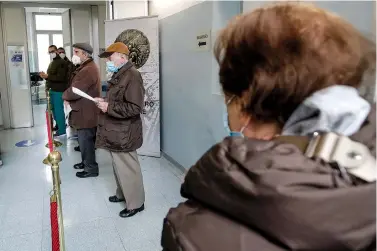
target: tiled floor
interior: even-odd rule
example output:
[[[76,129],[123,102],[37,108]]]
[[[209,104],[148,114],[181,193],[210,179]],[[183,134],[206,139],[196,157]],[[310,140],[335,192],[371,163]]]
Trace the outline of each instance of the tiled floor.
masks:
[[[66,251],[154,251],[161,250],[159,243],[163,219],[169,208],[177,205],[182,199],[179,193],[181,181],[179,171],[164,158],[158,158],[140,157],[143,173],[146,194],[145,211],[129,219],[123,219],[118,216],[119,211],[123,209],[123,205],[108,202],[108,196],[114,195],[115,183],[110,159],[104,152],[97,150],[97,157],[100,167],[100,176],[96,178],[84,179],[77,179],[72,165],[80,161],[80,155],[72,149],[78,143],[62,138],[64,146],[59,148],[63,158],[60,168],[62,184],[62,193]],[[44,145],[46,141],[46,129],[42,126],[38,126],[32,129],[9,130],[0,132],[1,150],[4,164],[0,169],[0,251],[51,251],[51,246],[49,193],[52,187],[50,167],[42,164],[42,160],[47,156],[48,151]],[[25,148],[15,148],[15,143],[26,139],[38,140],[39,144]],[[44,118],[43,109],[34,109],[37,124],[41,124]]]

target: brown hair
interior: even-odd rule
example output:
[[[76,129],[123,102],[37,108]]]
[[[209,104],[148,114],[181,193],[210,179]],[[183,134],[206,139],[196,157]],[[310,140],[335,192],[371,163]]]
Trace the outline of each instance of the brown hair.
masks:
[[[283,126],[293,112],[305,99],[318,90],[334,85],[346,85],[358,88],[365,72],[375,69],[375,44],[365,38],[351,25],[337,16],[308,4],[296,3],[285,3],[263,7],[237,17],[230,22],[217,39],[214,52],[220,67],[219,76],[223,90],[226,95],[235,95],[241,98],[244,104],[244,112],[248,113],[261,122],[277,122]]]

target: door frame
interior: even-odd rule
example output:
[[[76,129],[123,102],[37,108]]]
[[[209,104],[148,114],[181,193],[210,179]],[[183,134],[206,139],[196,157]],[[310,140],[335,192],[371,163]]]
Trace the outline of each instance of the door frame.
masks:
[[[60,13],[48,14],[50,13],[40,13],[34,12],[32,16],[33,16],[32,21],[33,19],[33,30],[34,36],[33,51],[37,53],[35,53],[35,58],[37,63],[37,67],[38,71],[41,71],[41,69],[39,69],[39,59],[38,54],[37,39],[37,35],[40,34],[45,34],[49,35],[49,44],[51,45],[53,44],[53,40],[52,38],[53,34],[59,34],[63,35],[63,30],[37,30],[36,27],[36,20],[35,16],[39,15],[54,16],[62,16],[62,14]],[[64,47],[64,41],[63,43],[63,49]],[[48,47],[47,49],[46,47],[46,53],[47,51]]]

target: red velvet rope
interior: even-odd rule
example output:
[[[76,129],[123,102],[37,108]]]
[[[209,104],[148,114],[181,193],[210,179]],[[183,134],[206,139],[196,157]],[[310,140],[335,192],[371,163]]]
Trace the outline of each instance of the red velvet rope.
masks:
[[[54,151],[53,150],[53,146],[52,131],[51,124],[50,115],[48,111],[46,111],[46,118],[47,128],[48,140],[48,144],[50,152]]]
[[[58,215],[58,211],[57,202],[51,202],[50,206],[51,206],[50,210],[51,226],[51,231],[52,247],[52,251],[60,251],[59,229]]]

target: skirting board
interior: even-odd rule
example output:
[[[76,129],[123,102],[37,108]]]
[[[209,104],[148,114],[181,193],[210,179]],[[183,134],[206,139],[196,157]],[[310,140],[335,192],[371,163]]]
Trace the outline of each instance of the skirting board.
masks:
[[[161,151],[163,157],[165,158],[174,165],[177,169],[178,170],[183,174],[187,172],[187,169],[181,165],[170,156],[163,151]]]

